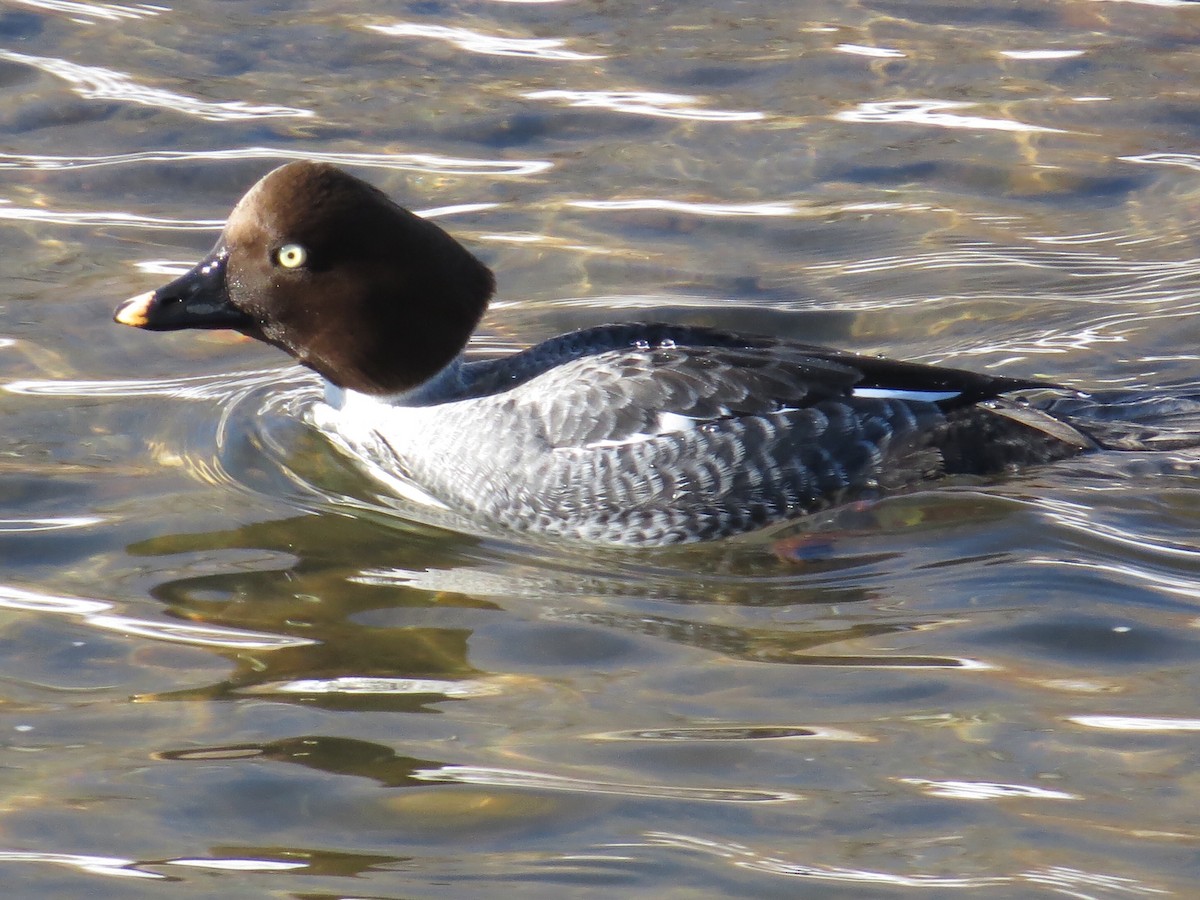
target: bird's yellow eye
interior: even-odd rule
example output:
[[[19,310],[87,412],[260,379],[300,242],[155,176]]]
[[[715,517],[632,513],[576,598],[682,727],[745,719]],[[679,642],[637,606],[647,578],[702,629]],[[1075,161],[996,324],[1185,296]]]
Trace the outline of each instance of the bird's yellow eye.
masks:
[[[288,243],[279,248],[276,255],[278,264],[287,269],[294,269],[303,266],[307,260],[308,252],[302,245],[295,243]]]

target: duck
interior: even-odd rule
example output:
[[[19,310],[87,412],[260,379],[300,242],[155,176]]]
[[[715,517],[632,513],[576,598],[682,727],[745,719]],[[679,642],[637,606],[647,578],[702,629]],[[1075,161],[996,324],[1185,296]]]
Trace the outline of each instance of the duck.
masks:
[[[616,547],[654,547],[728,538],[845,504],[916,489],[953,476],[1000,476],[1103,448],[1104,438],[1070,402],[1063,411],[1029,402],[1029,392],[1070,390],[1046,382],[859,354],[778,337],[681,324],[609,324],[560,335],[508,356],[470,360],[464,352],[495,291],[493,272],[445,230],[399,205],[377,188],[331,164],[300,160],[266,173],[235,205],[211,253],[171,283],[121,302],[115,322],[151,331],[228,328],[282,350],[323,379],[325,397],[311,408],[308,419],[375,481],[417,503],[452,515],[480,529]]]

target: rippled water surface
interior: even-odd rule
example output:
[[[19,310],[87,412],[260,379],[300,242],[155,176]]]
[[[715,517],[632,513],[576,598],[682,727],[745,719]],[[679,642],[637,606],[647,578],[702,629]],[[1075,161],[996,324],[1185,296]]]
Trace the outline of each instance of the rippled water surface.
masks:
[[[1200,194],[1200,3],[1083,0],[637,3],[623,0],[125,4],[9,0],[0,5],[0,870],[6,897],[486,897],[1191,897],[1200,874],[1200,455],[1102,454],[990,483],[948,485],[751,537],[679,552],[616,553],[481,538],[417,525],[296,418],[318,391],[314,380],[273,349],[221,333],[148,334],[110,324],[116,301],[155,286],[206,251],[231,204],[263,172],[289,158],[336,160],[452,230],[497,271],[501,292],[476,342],[480,351],[507,351],[570,328],[625,318],[699,322],[1100,389],[1200,382],[1196,215]]]

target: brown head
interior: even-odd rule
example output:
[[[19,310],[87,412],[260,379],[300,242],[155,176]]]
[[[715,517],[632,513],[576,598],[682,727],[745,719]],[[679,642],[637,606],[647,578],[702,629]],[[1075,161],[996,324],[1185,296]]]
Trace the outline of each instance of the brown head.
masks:
[[[116,309],[115,321],[152,330],[191,328],[232,328],[275,345],[340,387],[372,394],[387,394],[411,389],[435,374],[461,351],[486,308],[494,286],[492,273],[440,227],[396,205],[377,189],[329,164],[292,162],[267,174],[236,204],[212,253],[187,273],[159,290],[132,298]]]

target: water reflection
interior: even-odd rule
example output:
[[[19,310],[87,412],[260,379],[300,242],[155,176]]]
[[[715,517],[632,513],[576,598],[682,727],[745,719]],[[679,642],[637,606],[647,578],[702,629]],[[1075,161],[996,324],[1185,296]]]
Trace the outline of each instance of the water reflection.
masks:
[[[453,699],[493,696],[504,691],[500,679],[465,679],[453,681],[444,679],[376,676],[341,676],[332,678],[306,678],[277,682],[268,682],[237,689],[238,693],[249,695],[293,694],[297,695],[346,694],[427,695]]]
[[[903,100],[899,101],[875,101],[861,103],[853,109],[840,112],[833,116],[836,120],[855,123],[904,124],[926,125],[944,128],[978,129],[1023,132],[1062,133],[1062,129],[1043,126],[1013,120],[961,114],[949,111],[974,108],[977,104],[963,101],[928,100]]]
[[[545,160],[498,160],[450,157],[436,154],[410,153],[333,152],[283,147],[263,147],[251,146],[231,149],[177,150],[153,150],[104,155],[63,156],[59,155],[0,153],[0,169],[70,170],[160,162],[212,162],[262,159],[283,162],[302,159],[325,162],[337,165],[387,170],[412,171],[450,175],[527,176],[541,174],[553,168],[553,163]]]
[[[308,861],[227,856],[223,858],[139,860],[74,854],[9,851],[0,850],[0,862],[38,863],[72,868],[87,874],[111,877],[170,881],[179,880],[168,875],[149,870],[149,867],[166,866],[223,871],[258,872],[278,872],[311,867]]]
[[[966,877],[927,875],[907,875],[902,873],[834,866],[798,861],[775,855],[761,854],[745,846],[683,834],[649,832],[645,837],[648,845],[665,846],[714,856],[736,866],[791,877],[800,877],[822,883],[905,887],[923,890],[935,890],[961,888],[982,889],[1021,885],[1027,890],[1033,885],[1045,885],[1067,895],[1085,898],[1164,895],[1168,892],[1132,879],[1061,867],[1047,867],[1009,875]]]
[[[875,599],[870,590],[836,588],[838,572],[862,564],[853,557],[806,569],[802,580],[791,563],[770,554],[732,554],[726,573],[711,563],[698,575],[628,556],[635,569],[623,573],[584,568],[574,561],[547,555],[536,565],[502,557],[474,540],[439,541],[412,531],[404,539],[367,521],[326,513],[244,526],[232,531],[171,535],[147,540],[128,548],[135,558],[158,558],[170,570],[190,558],[209,560],[207,573],[160,579],[150,592],[175,618],[208,623],[218,630],[248,627],[306,637],[267,655],[236,655],[234,673],[214,684],[140,698],[144,700],[234,699],[255,696],[344,710],[421,711],[441,701],[531,695],[554,687],[535,667],[590,662],[599,671],[623,665],[622,634],[710,654],[717,659],[798,666],[979,671],[992,667],[980,659],[871,650],[882,639],[955,626],[955,620],[875,615],[854,624],[825,618],[822,605],[835,601],[843,610]],[[528,620],[531,636],[539,629],[555,629],[557,640],[532,646],[515,635],[508,661],[493,659],[483,672],[470,651],[476,631],[490,633],[501,617]],[[805,602],[817,603],[810,621],[792,612],[790,625],[756,626],[754,611],[777,607],[795,610]],[[730,625],[728,609],[745,608],[748,624]],[[672,607],[687,607],[688,617],[666,613]],[[412,565],[380,567],[408,557]]]
[[[1091,728],[1107,730],[1134,732],[1185,732],[1200,731],[1200,719],[1192,719],[1130,716],[1124,715],[1083,715],[1068,717],[1068,721]]]
[[[29,533],[88,527],[101,523],[105,520],[99,517],[83,516],[39,518],[0,518],[0,533]]]
[[[834,51],[857,55],[878,58],[903,58],[907,55],[898,49],[877,47],[843,43],[834,47]]]
[[[784,726],[780,725],[770,726],[765,725],[751,726],[713,725],[662,729],[654,729],[596,734],[590,737],[599,740],[688,742],[781,740],[824,741],[872,741],[872,738],[841,729],[822,727]]]
[[[980,782],[954,781],[938,781],[921,778],[906,777],[897,779],[901,783],[912,785],[920,788],[929,796],[950,799],[986,800],[1029,799],[1072,800],[1082,799],[1078,794],[1031,785],[1003,784]]]
[[[153,217],[128,213],[120,211],[90,212],[61,210],[14,206],[9,200],[0,198],[0,220],[11,220],[75,226],[85,225],[97,227],[127,227],[173,231],[212,230],[218,229],[224,224],[222,220],[207,220]]]
[[[0,6],[0,87],[8,138],[0,156],[0,264],[8,265],[0,315],[0,559],[0,762],[7,766],[0,868],[22,896],[268,896],[821,896],[1127,897],[1195,894],[1198,601],[1196,462],[1178,454],[1099,456],[1009,479],[952,485],[690,553],[601,554],[421,523],[362,479],[300,421],[318,386],[260,349],[211,334],[144,338],[107,328],[112,302],[203,253],[234,195],[270,166],[302,157],[351,167],[426,215],[457,216],[468,244],[497,270],[504,290],[475,349],[503,353],[551,334],[615,319],[687,321],[1105,389],[1195,384],[1200,146],[1195,2],[1066,3],[675,4],[504,2],[369,9],[337,0],[304,6],[15,0]]]
[[[302,646],[313,642],[307,639],[226,627],[155,621],[135,617],[110,614],[115,605],[106,602],[74,597],[52,596],[9,585],[0,585],[0,608],[78,617],[84,625],[153,639],[207,647],[246,650],[268,650],[277,648]]]
[[[1058,59],[1064,59],[1082,56],[1085,51],[1069,49],[1044,49],[1042,50],[1006,50],[1000,51],[1000,55],[1012,59],[1035,60]]]
[[[27,7],[68,16],[71,21],[83,24],[92,24],[93,20],[106,20],[110,21],[133,20],[156,16],[168,11],[168,7],[145,3],[125,4],[77,2],[77,0],[12,0],[12,5]]]
[[[665,199],[647,199],[632,200],[569,200],[568,205],[580,209],[621,211],[632,210],[659,210],[707,216],[787,216],[796,215],[801,209],[796,205],[782,202],[734,204],[726,204],[691,202]]]
[[[261,760],[290,763],[324,772],[341,774],[370,779],[387,787],[423,787],[430,780],[417,777],[416,773],[440,766],[439,762],[397,755],[392,749],[372,742],[327,736],[303,736],[255,744],[202,747],[156,751],[155,757],[166,761],[204,763],[216,761]]]
[[[587,91],[554,89],[528,92],[522,96],[534,100],[557,100],[581,108],[594,108],[637,115],[673,119],[716,122],[746,122],[764,120],[767,114],[756,111],[739,111],[702,108],[704,98],[694,96],[646,91]]]
[[[256,745],[252,744],[158,751],[155,758],[171,761],[207,763],[214,761],[263,760],[292,763],[325,772],[369,778],[386,787],[423,787],[433,784],[468,784],[528,791],[539,791],[707,802],[734,803],[786,802],[800,800],[797,794],[723,788],[705,789],[673,785],[618,783],[532,771],[446,764],[398,755],[388,747],[363,741],[323,736],[305,736]]]
[[[74,868],[88,874],[126,878],[147,878],[156,879],[164,876],[134,868],[138,861],[120,858],[60,853],[10,851],[0,850],[0,861],[7,862],[39,863]]]
[[[603,59],[603,55],[582,53],[565,49],[566,41],[559,39],[514,38],[484,33],[456,27],[429,25],[407,22],[400,22],[386,25],[367,25],[368,29],[385,35],[404,37],[418,37],[447,42],[465,51],[492,55],[524,57],[548,60],[586,60]]]
[[[704,789],[681,786],[606,782],[531,771],[470,766],[449,765],[414,771],[414,778],[425,781],[471,784],[532,790],[706,802],[735,803],[786,802],[803,800],[800,795],[784,792],[719,788]]]
[[[1120,157],[1121,161],[1135,163],[1155,165],[1176,166],[1194,170],[1200,170],[1200,154],[1194,154],[1179,152],[1157,152]]]
[[[62,59],[29,55],[0,48],[0,60],[30,66],[67,82],[74,92],[85,99],[131,103],[143,106],[160,108],[210,121],[224,121],[289,117],[308,118],[315,114],[310,110],[283,106],[254,104],[243,101],[213,102],[137,83],[129,74],[100,67],[79,65]]]
[[[950,657],[855,653],[837,654],[816,654],[809,652],[812,648],[928,629],[951,623],[897,623],[875,622],[831,629],[823,628],[809,632],[798,630],[732,628],[700,623],[691,619],[675,619],[659,616],[551,610],[545,614],[549,618],[625,629],[704,649],[735,659],[759,662],[814,666],[920,669],[927,668],[985,670],[993,667],[980,660]]]

